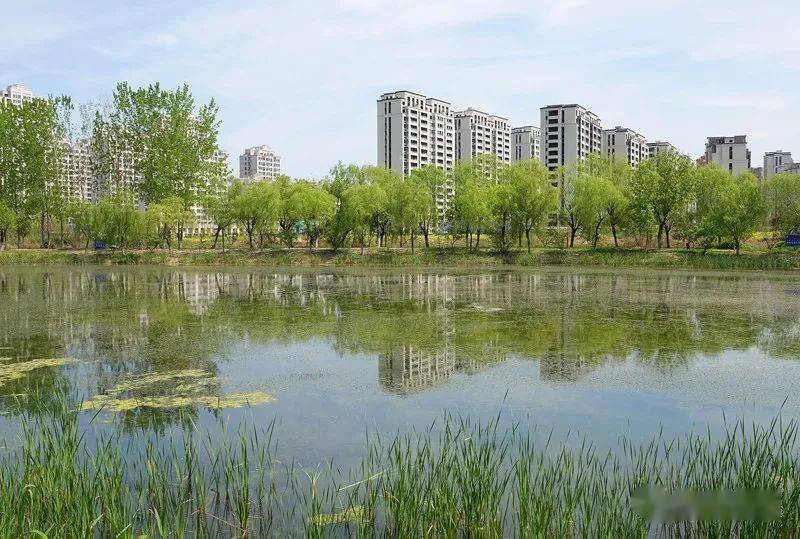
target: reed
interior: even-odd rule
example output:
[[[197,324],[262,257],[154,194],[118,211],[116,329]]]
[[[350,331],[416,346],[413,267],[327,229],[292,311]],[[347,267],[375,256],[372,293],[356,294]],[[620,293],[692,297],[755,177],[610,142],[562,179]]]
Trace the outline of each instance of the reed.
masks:
[[[331,463],[309,470],[278,457],[279,435],[275,426],[201,429],[192,425],[184,431],[161,439],[143,432],[131,435],[101,426],[94,417],[65,402],[58,406],[22,414],[19,441],[0,456],[0,536],[81,537],[181,537],[348,536],[431,537],[643,537],[655,531],[670,536],[716,537],[720,536],[763,537],[796,536],[800,531],[798,423],[777,417],[769,424],[729,423],[721,437],[706,433],[667,439],[658,432],[648,443],[633,443],[623,438],[613,450],[599,451],[587,440],[575,445],[558,444],[552,438],[535,436],[520,424],[505,426],[500,417],[484,423],[448,415],[422,432],[399,433],[387,439],[368,432],[360,464],[344,470]],[[648,484],[674,489],[714,490],[759,489],[776,491],[781,506],[776,518],[767,521],[701,521],[654,525],[632,510],[631,493]]]

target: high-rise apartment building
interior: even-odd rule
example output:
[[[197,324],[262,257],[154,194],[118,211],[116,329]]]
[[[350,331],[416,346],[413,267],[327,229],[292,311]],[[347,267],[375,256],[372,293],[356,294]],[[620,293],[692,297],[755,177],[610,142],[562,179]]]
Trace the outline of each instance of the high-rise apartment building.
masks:
[[[469,108],[455,113],[455,151],[456,161],[469,161],[480,155],[490,155],[495,157],[499,165],[511,163],[511,134],[508,121],[504,118]],[[490,170],[486,174],[493,174]]]
[[[245,150],[239,157],[239,177],[247,181],[263,179],[274,180],[281,172],[281,158],[276,152],[266,145],[252,147]]]
[[[228,186],[222,181],[213,181],[223,179],[227,177],[229,172],[228,163],[229,154],[223,150],[217,148],[209,161],[215,163],[219,166],[219,170],[220,178],[214,177],[208,179],[205,188],[206,194],[211,194],[213,189],[217,195],[222,195],[224,191]],[[209,235],[213,232],[214,224],[199,201],[192,204],[191,209],[195,217],[194,223],[187,229],[186,233],[188,236]]]
[[[779,150],[778,151],[768,152],[764,155],[763,169],[764,179],[768,179],[774,175],[784,171],[794,164],[791,152]]]
[[[5,89],[0,91],[0,102],[7,102],[16,105],[21,105],[25,102],[33,101],[35,97],[30,89],[24,85],[16,84],[11,84]]]
[[[512,128],[511,133],[512,162],[516,162],[526,160],[541,160],[541,153],[540,149],[541,145],[541,135],[539,127],[533,126],[523,126]]]
[[[656,141],[647,143],[647,149],[649,158],[654,158],[658,154],[662,152],[678,152],[677,148],[670,143],[665,141]]]
[[[602,126],[600,118],[595,114],[582,106],[575,104],[560,104],[541,107],[541,158],[548,170],[555,171],[557,167],[571,164],[583,159],[593,152],[602,152]]]
[[[90,139],[80,139],[73,142],[66,140],[62,142],[61,163],[61,174],[58,181],[63,193],[67,200],[75,202],[79,201],[88,202],[95,200],[95,183],[92,165]]]
[[[614,127],[616,128],[603,130],[602,135],[602,153],[613,160],[621,160],[627,163],[633,168],[637,168],[642,161],[649,157],[647,142],[644,136],[630,129],[619,126]]]
[[[425,165],[433,165],[446,171],[451,171],[455,161],[454,138],[454,115],[449,102],[406,91],[398,91],[381,95],[377,103],[377,136],[378,142],[377,163],[405,175]]]
[[[705,153],[705,162],[711,164],[716,164],[732,174],[737,174],[749,171],[751,166],[751,156],[750,152],[747,148],[746,135],[736,135],[738,136],[718,137],[708,137]]]
[[[433,165],[448,173],[445,184],[437,195],[437,207],[443,216],[453,195],[453,186],[450,174],[455,162],[454,135],[454,115],[449,102],[408,91],[398,91],[381,95],[377,102],[377,164],[405,175],[425,165]]]

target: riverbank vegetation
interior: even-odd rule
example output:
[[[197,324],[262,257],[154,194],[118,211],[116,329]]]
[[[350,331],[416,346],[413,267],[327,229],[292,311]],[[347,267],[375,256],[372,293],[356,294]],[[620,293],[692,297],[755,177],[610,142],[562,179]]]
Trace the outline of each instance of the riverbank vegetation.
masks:
[[[272,181],[241,182],[229,176],[217,142],[219,127],[215,102],[197,107],[188,86],[169,91],[156,84],[136,89],[123,82],[117,86],[109,107],[83,107],[83,137],[93,179],[91,193],[71,180],[66,182],[63,157],[71,145],[62,142],[70,133],[72,105],[68,98],[37,100],[17,106],[0,105],[0,213],[0,249],[12,244],[89,250],[94,243],[126,250],[184,248],[189,235],[205,239],[210,248],[225,251],[237,235],[247,250],[302,247],[334,251],[431,247],[433,235],[445,236],[444,245],[461,245],[474,253],[486,248],[502,255],[539,248],[567,249],[577,246],[653,249],[679,246],[704,251],[723,248],[739,253],[755,236],[767,252],[782,244],[788,234],[800,231],[800,174],[779,174],[762,183],[749,173],[734,175],[712,165],[696,165],[687,157],[671,151],[660,152],[634,169],[625,162],[597,154],[552,172],[537,161],[502,164],[490,155],[480,154],[471,162],[460,162],[448,173],[429,165],[412,171],[407,177],[381,167],[338,163],[324,178],[308,179],[281,176]]]
[[[409,249],[368,249],[363,252],[359,249],[319,249],[310,253],[302,248],[291,249],[273,248],[249,250],[241,245],[241,238],[236,247],[225,251],[208,249],[201,246],[179,250],[158,249],[154,250],[96,251],[39,249],[16,249],[0,252],[0,265],[125,265],[210,266],[230,267],[317,268],[450,268],[531,267],[555,266],[574,267],[679,269],[710,270],[800,270],[800,253],[787,249],[775,248],[772,252],[749,248],[736,257],[730,250],[670,249],[654,250],[577,247],[572,249],[535,248],[529,253],[522,251],[503,253],[491,250],[476,251],[463,248],[439,248],[419,249],[412,253]]]
[[[608,453],[587,442],[566,444],[534,437],[522,424],[504,426],[497,420],[481,424],[448,416],[425,431],[384,438],[368,434],[361,463],[344,470],[331,463],[310,469],[280,457],[280,437],[274,424],[260,430],[243,426],[221,437],[192,428],[162,439],[142,433],[126,437],[98,428],[92,419],[63,401],[39,413],[22,415],[22,436],[0,455],[0,532],[4,536],[194,536],[203,537],[371,535],[406,536],[552,536],[633,537],[655,532],[710,536],[772,537],[796,535],[800,529],[800,479],[797,423],[778,418],[766,425],[732,423],[721,437],[691,434],[671,441],[657,434],[641,445],[623,439]],[[659,514],[666,523],[649,522],[664,494],[700,491],[723,504],[716,514],[689,520],[680,508]],[[726,505],[724,493],[734,492]]]

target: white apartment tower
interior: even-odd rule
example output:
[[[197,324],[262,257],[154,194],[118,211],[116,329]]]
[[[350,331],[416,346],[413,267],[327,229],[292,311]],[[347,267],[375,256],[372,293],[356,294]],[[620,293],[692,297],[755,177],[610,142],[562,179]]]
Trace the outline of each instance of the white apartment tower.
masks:
[[[791,153],[780,150],[776,151],[765,153],[764,158],[763,171],[764,179],[768,179],[774,175],[787,170],[794,164]]]
[[[29,102],[34,100],[34,96],[31,90],[26,86],[18,84],[11,84],[5,89],[0,91],[0,103],[10,103],[17,106],[21,105],[25,102]]]
[[[263,179],[274,180],[281,172],[281,158],[276,152],[266,145],[252,147],[245,150],[239,157],[239,177],[246,180],[254,180]]]
[[[70,201],[92,202],[95,198],[95,183],[92,165],[90,139],[80,139],[73,142],[66,140],[62,141],[61,168],[61,175],[58,180],[63,191],[65,198]]]
[[[454,115],[449,102],[406,91],[398,91],[381,95],[377,103],[377,164],[407,176],[412,170],[427,165],[433,165],[446,171],[452,170],[455,161],[454,140]]]
[[[511,129],[512,162],[517,162],[527,160],[541,160],[541,155],[540,147],[541,143],[540,137],[541,135],[539,127],[533,126],[522,126]]]
[[[622,160],[628,163],[632,168],[637,168],[642,161],[649,157],[647,142],[645,138],[640,134],[630,129],[619,126],[614,127],[616,128],[603,130],[602,135],[602,153],[613,160]]]
[[[381,95],[377,102],[377,164],[406,176],[413,170],[426,165],[433,165],[449,173],[453,168],[455,160],[454,138],[454,115],[449,102],[408,91],[397,91]],[[446,210],[453,195],[452,179],[448,173],[446,184],[437,196],[437,206],[442,216]]]
[[[560,104],[541,107],[541,155],[542,161],[551,172],[560,166],[569,165],[585,158],[592,152],[602,152],[602,125],[599,117],[588,109],[576,104]]]
[[[736,135],[738,136],[714,137],[708,137],[705,153],[705,162],[711,164],[716,164],[732,174],[737,174],[750,171],[751,162],[751,157],[750,152],[747,148],[746,135]]]
[[[455,113],[455,151],[456,161],[469,161],[481,154],[486,154],[495,156],[499,165],[511,163],[511,132],[507,119],[470,108]],[[491,174],[491,170],[486,172]]]
[[[662,152],[677,152],[677,148],[670,143],[665,141],[657,141],[653,142],[647,143],[647,149],[649,158],[654,158],[658,154]]]

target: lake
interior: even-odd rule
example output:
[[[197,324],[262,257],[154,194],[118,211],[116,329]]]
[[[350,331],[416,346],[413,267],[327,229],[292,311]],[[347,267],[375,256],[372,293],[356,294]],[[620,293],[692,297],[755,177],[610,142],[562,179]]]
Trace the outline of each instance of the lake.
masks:
[[[98,410],[101,428],[167,433],[194,424],[275,423],[280,452],[309,467],[331,458],[347,464],[362,454],[366,432],[390,433],[422,430],[448,413],[480,419],[495,418],[565,440],[587,438],[601,447],[612,446],[620,436],[646,440],[661,429],[669,435],[708,429],[718,433],[724,421],[739,417],[766,423],[780,411],[791,418],[800,415],[800,278],[791,274],[706,273],[568,269],[485,270],[298,270],[141,267],[0,268],[0,427],[10,445],[18,414],[32,394],[56,398],[62,391]]]

